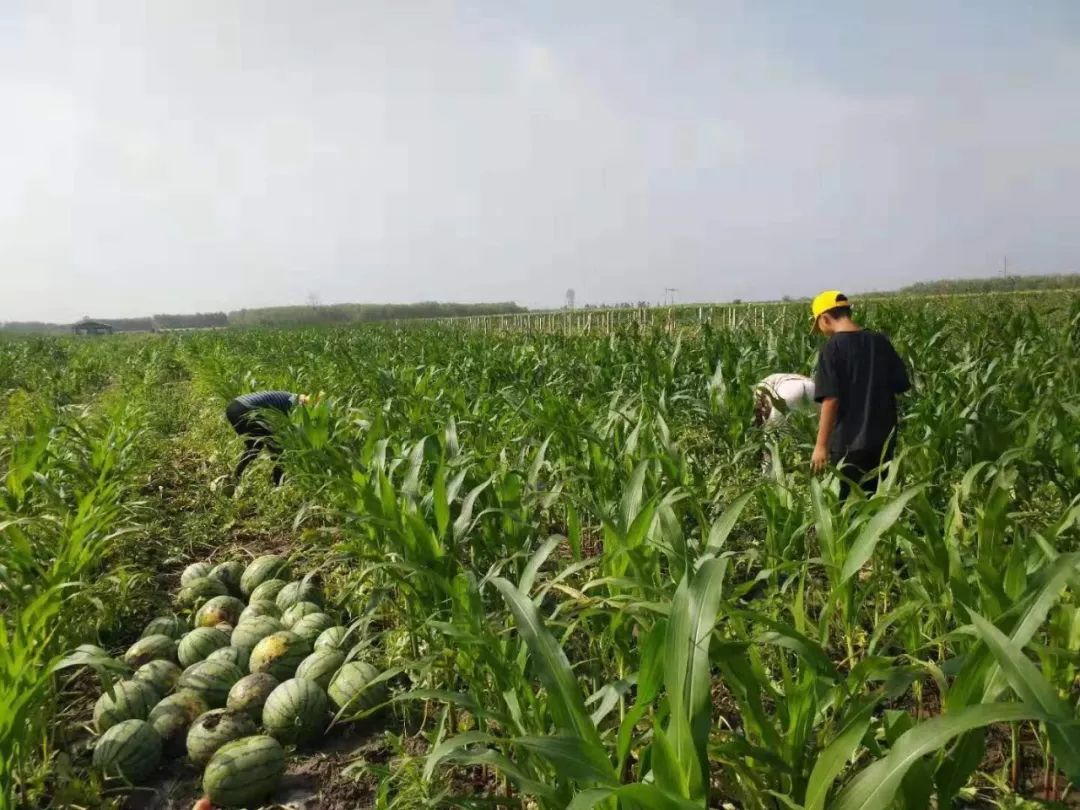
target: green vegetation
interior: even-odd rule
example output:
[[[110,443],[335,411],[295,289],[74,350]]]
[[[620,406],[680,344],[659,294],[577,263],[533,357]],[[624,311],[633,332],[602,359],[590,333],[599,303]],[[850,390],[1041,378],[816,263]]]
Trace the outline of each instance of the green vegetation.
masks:
[[[751,427],[752,384],[771,371],[811,371],[817,346],[800,307],[779,308],[759,325],[730,330],[723,322],[618,326],[611,334],[491,332],[436,326],[210,332],[101,339],[33,338],[1,341],[0,560],[0,700],[18,710],[0,716],[0,777],[9,805],[98,806],[108,801],[73,728],[88,721],[93,685],[71,668],[51,673],[62,654],[88,641],[121,655],[180,590],[180,572],[191,563],[280,554],[322,573],[325,593],[392,686],[393,709],[365,720],[368,737],[324,771],[326,792],[343,791],[360,807],[458,806],[496,795],[504,805],[552,808],[838,808],[1020,806],[1017,796],[1059,799],[1080,773],[1075,684],[1080,660],[1080,450],[1080,297],[1036,294],[1009,299],[884,300],[861,307],[860,319],[889,333],[910,366],[916,391],[905,402],[899,459],[878,497],[838,504],[835,481],[807,475],[812,417],[800,413],[775,435]],[[329,395],[294,414],[284,431],[286,485],[272,492],[258,463],[234,499],[217,487],[239,450],[221,414],[227,399],[243,391],[278,387]],[[328,628],[326,649],[340,644],[343,630]],[[334,702],[351,681],[330,682]],[[761,473],[762,451],[770,446],[772,467]]]
[[[980,293],[1038,290],[1073,290],[1080,289],[1080,273],[1066,274],[1034,275],[1009,275],[967,279],[945,279],[918,283],[899,289],[896,294],[907,295],[982,294]]]

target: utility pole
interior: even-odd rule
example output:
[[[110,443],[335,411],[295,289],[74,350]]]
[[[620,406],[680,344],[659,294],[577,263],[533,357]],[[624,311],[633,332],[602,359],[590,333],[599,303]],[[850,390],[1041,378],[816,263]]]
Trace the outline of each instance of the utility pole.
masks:
[[[1007,278],[1008,274],[1007,263],[1007,255],[1003,255],[1003,268],[1002,272],[1003,274],[1003,278]]]
[[[675,293],[677,292],[677,288],[665,288],[665,303],[667,303],[671,306],[673,306],[675,302]]]

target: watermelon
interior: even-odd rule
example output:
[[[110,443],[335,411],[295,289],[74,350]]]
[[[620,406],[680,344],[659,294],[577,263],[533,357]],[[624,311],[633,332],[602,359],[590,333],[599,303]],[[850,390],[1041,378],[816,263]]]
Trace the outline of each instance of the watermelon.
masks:
[[[328,690],[328,694],[335,707],[340,711],[343,717],[350,718],[367,711],[387,700],[388,692],[385,681],[371,686],[371,681],[381,674],[373,665],[360,661],[353,661],[345,664],[331,680]]]
[[[110,658],[109,654],[102,647],[92,644],[81,644],[75,648],[74,653],[78,653],[88,657],[99,658]]]
[[[285,753],[281,745],[271,737],[258,735],[246,737],[226,744],[214,754],[204,772],[203,787],[207,797],[213,805],[227,808],[244,807],[256,807],[265,803],[276,791],[284,775],[286,763]]]
[[[287,630],[270,634],[258,642],[252,651],[248,667],[251,673],[268,672],[280,681],[291,678],[299,664],[311,651],[310,643]]]
[[[207,562],[198,562],[188,565],[181,574],[180,583],[181,587],[185,587],[195,580],[205,577],[209,574],[212,568],[211,564]]]
[[[324,630],[318,637],[313,645],[315,650],[326,648],[340,650],[344,650],[348,639],[349,629],[339,625]]]
[[[181,639],[178,650],[179,663],[183,666],[188,667],[203,660],[216,650],[229,645],[231,636],[216,628],[203,627],[191,631]]]
[[[243,675],[240,669],[227,661],[203,661],[190,667],[184,671],[177,683],[177,689],[191,691],[198,695],[212,708],[219,708],[224,706],[230,689]]]
[[[324,613],[311,613],[302,618],[290,629],[293,633],[302,638],[312,645],[322,632],[334,626],[334,620],[328,615]]]
[[[327,726],[329,702],[325,691],[313,681],[300,678],[293,678],[282,683],[269,695],[263,709],[262,721],[267,732],[285,745],[301,745],[312,740],[321,734]]]
[[[292,605],[281,614],[281,622],[286,629],[291,629],[294,624],[306,615],[322,612],[322,608],[313,602],[303,601]]]
[[[225,583],[218,579],[209,577],[204,577],[194,580],[189,584],[182,588],[177,597],[178,604],[184,608],[198,608],[206,601],[216,596],[228,595],[228,589]]]
[[[227,623],[235,625],[245,607],[244,603],[232,596],[215,596],[204,603],[195,614],[194,623],[195,627],[212,627],[221,623]]]
[[[250,598],[253,591],[260,585],[267,581],[275,579],[284,579],[290,576],[290,572],[288,562],[280,556],[270,554],[259,557],[252,561],[244,571],[240,579],[240,590],[243,595]]]
[[[248,663],[250,652],[233,646],[217,649],[207,657],[206,661],[225,661],[237,667],[242,673],[247,671]]]
[[[180,617],[169,615],[155,618],[147,625],[142,634],[142,638],[154,635],[165,635],[177,640],[183,635],[186,630],[186,623]]]
[[[268,616],[260,616],[241,622],[234,631],[232,637],[232,645],[250,653],[259,641],[273,633],[280,632],[284,629],[278,619]]]
[[[150,724],[140,719],[130,719],[118,723],[107,730],[96,743],[93,754],[93,764],[106,776],[118,775],[130,783],[139,783],[151,776],[159,764],[162,751],[162,741]]]
[[[223,633],[231,639],[232,634],[234,629],[234,625],[227,622],[221,622],[213,626],[214,628]]]
[[[181,668],[173,662],[159,659],[147,663],[140,667],[134,674],[133,679],[149,683],[155,687],[159,694],[166,695],[173,690],[182,672]]]
[[[272,600],[258,600],[252,602],[247,605],[240,615],[239,622],[254,618],[261,616],[269,616],[273,618],[279,618],[280,612]]]
[[[176,661],[177,655],[177,642],[167,635],[159,634],[144,637],[131,646],[125,654],[124,659],[125,663],[134,668],[140,667],[144,664],[156,660]]]
[[[186,736],[190,727],[198,717],[208,712],[209,708],[201,697],[191,691],[181,690],[165,698],[152,709],[148,717],[148,721],[161,738],[166,752],[175,756],[184,752],[186,745]]]
[[[280,592],[287,584],[284,580],[276,579],[271,579],[265,581],[253,589],[249,597],[249,603],[258,601],[267,600],[274,601]]]
[[[139,680],[127,680],[113,684],[112,690],[102,694],[95,704],[93,715],[94,725],[98,732],[103,732],[120,722],[131,719],[145,719],[153,706],[161,699],[161,695],[152,684]]]
[[[316,650],[301,662],[296,672],[296,677],[311,680],[318,684],[323,690],[327,689],[332,678],[344,663],[346,657],[344,652],[330,648],[315,649]]]
[[[244,570],[243,564],[238,561],[228,561],[215,566],[208,575],[211,578],[217,579],[224,583],[231,594],[238,595],[241,593],[240,586],[240,580]]]
[[[269,673],[261,672],[242,677],[231,689],[227,698],[226,709],[248,713],[254,720],[260,720],[262,716],[262,709],[270,693],[279,685],[279,681]]]
[[[188,757],[195,765],[205,765],[221,746],[236,739],[254,734],[258,731],[255,722],[246,714],[219,708],[203,714],[192,724],[186,739]]]
[[[307,601],[321,605],[323,601],[321,590],[311,577],[307,577],[302,580],[291,582],[284,586],[279,592],[275,600],[278,608],[284,611],[298,602]]]

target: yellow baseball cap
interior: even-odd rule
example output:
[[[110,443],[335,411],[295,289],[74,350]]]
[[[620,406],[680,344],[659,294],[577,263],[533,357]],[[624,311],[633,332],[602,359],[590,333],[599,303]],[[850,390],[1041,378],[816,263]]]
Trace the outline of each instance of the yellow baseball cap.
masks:
[[[812,300],[812,332],[817,330],[818,320],[822,314],[833,308],[843,306],[850,306],[851,302],[841,291],[829,290],[820,293]]]

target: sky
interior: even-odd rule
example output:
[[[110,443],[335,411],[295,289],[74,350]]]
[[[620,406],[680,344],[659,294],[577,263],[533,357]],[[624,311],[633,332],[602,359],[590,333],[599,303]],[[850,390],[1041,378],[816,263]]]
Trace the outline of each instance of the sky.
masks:
[[[532,307],[560,306],[569,287],[579,304],[662,299],[669,286],[682,303],[811,295],[821,289],[889,289],[919,280],[998,274],[1005,255],[1013,272],[1080,272],[1080,4],[1074,0],[849,1],[597,0],[454,2],[439,0],[195,0],[191,2],[0,0],[0,320],[71,320],[321,302],[514,301]]]

